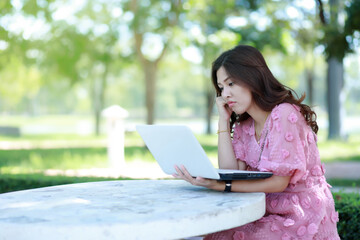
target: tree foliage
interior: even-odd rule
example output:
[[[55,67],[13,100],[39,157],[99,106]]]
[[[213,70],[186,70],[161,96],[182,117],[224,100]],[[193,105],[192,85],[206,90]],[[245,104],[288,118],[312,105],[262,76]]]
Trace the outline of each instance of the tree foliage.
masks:
[[[348,6],[345,7],[345,21],[340,25],[338,24],[338,20],[331,17],[337,15],[341,7],[340,3],[332,9],[330,9],[329,17],[326,17],[325,9],[323,1],[317,0],[319,8],[319,18],[323,25],[323,29],[324,33],[322,38],[320,39],[320,43],[324,44],[325,48],[325,54],[328,59],[335,56],[338,60],[342,60],[348,54],[353,52],[355,46],[353,40],[356,39],[360,39],[359,33],[356,37],[354,34],[360,30],[360,0],[353,0],[349,2]]]
[[[359,32],[360,0],[345,1],[345,17],[344,28],[330,22],[327,6],[320,0],[316,0],[319,8],[318,12],[324,26],[320,28],[311,9],[298,7],[299,1],[248,0],[244,1],[232,0],[227,1],[209,0],[150,0],[146,1],[134,0],[109,1],[103,0],[90,1],[50,0],[0,1],[0,78],[0,107],[11,106],[19,110],[19,105],[27,101],[36,103],[34,96],[58,96],[59,92],[51,94],[54,89],[69,88],[69,95],[81,89],[92,101],[90,110],[93,112],[98,132],[101,109],[110,104],[118,104],[132,108],[147,109],[147,123],[153,123],[156,118],[155,113],[173,106],[175,112],[177,107],[196,102],[192,107],[198,116],[205,113],[208,124],[208,133],[213,110],[214,91],[210,83],[210,70],[212,61],[223,51],[239,43],[252,45],[264,52],[290,54],[296,58],[290,67],[301,69],[297,64],[302,57],[309,71],[312,66],[308,56],[312,54],[316,43],[323,45],[327,57],[335,56],[341,59],[359,45]],[[28,24],[15,30],[13,22],[20,22],[19,19]],[[288,12],[289,8],[297,9],[298,15],[293,16]],[[188,81],[188,79],[197,78],[192,81],[180,84],[171,81]],[[185,62],[184,53],[190,49],[186,58],[190,62]],[[163,86],[157,85],[158,81],[167,83]],[[198,111],[200,103],[204,105],[202,111]],[[74,95],[68,102],[77,101]],[[192,85],[193,90],[188,90],[192,83],[197,83]],[[170,69],[177,71],[172,74]],[[13,88],[10,94],[8,88]],[[180,91],[183,87],[186,93]],[[33,23],[34,27],[27,23]]]
[[[360,42],[360,0],[352,0],[348,6],[346,8],[347,18],[345,24],[344,31],[347,37],[348,43],[349,41],[350,47],[348,48],[354,49],[360,45],[359,40]]]

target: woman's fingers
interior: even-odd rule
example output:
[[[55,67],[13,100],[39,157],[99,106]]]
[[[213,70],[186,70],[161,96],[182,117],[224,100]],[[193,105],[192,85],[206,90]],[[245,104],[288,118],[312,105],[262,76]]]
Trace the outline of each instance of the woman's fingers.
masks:
[[[216,180],[203,178],[204,177],[199,177],[199,176],[195,178],[190,175],[190,174],[184,166],[179,167],[175,165],[176,166],[174,166],[177,173],[172,175],[174,176],[174,177],[182,179],[188,182],[193,185],[199,186],[208,187],[208,188],[212,186],[216,183]]]
[[[176,171],[178,176],[183,179],[186,179],[187,178],[187,174],[186,176],[185,171],[187,172],[185,168],[182,166],[181,168],[176,165],[174,167]]]
[[[219,112],[220,117],[223,116],[229,118],[231,116],[232,112],[232,111],[228,106],[226,101],[221,97],[217,97],[216,100],[217,107]]]
[[[194,179],[193,178],[190,174],[185,167],[185,166],[182,165],[181,167],[181,171],[182,171],[186,178],[190,179]]]
[[[184,166],[178,167],[176,164],[174,167],[177,173],[178,174],[174,174],[173,176],[184,180],[192,184],[196,183],[194,182],[195,178],[192,177]]]
[[[216,99],[216,103],[218,108],[224,108],[226,104],[226,101],[221,97],[217,97]]]
[[[182,172],[176,164],[174,167],[177,173],[173,175],[176,175],[176,177],[183,178],[183,173]]]

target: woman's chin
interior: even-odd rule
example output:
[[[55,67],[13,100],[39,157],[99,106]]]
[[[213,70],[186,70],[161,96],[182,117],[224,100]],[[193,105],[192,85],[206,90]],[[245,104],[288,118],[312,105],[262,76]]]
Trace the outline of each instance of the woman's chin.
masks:
[[[245,113],[245,111],[238,109],[232,109],[235,114],[240,115],[244,113]]]

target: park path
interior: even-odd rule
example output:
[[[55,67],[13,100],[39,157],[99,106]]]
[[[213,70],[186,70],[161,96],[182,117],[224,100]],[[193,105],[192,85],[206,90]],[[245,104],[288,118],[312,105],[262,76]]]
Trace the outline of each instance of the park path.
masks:
[[[360,179],[360,162],[334,162],[330,163],[326,163],[325,165],[325,169],[326,169],[325,175],[327,179],[332,179],[336,178],[341,179]],[[332,191],[333,192],[355,192],[360,193],[360,187],[341,187],[333,186]]]
[[[325,168],[326,170],[325,175],[327,178],[331,178],[352,179],[360,179],[360,162],[352,162],[348,161],[350,162],[335,162],[325,163]]]

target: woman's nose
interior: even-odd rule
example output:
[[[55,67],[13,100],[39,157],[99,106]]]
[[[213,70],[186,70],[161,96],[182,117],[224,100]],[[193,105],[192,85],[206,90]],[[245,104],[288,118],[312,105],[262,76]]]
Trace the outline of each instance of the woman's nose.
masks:
[[[222,97],[224,97],[225,98],[230,96],[230,92],[228,88],[224,88],[222,92]]]

